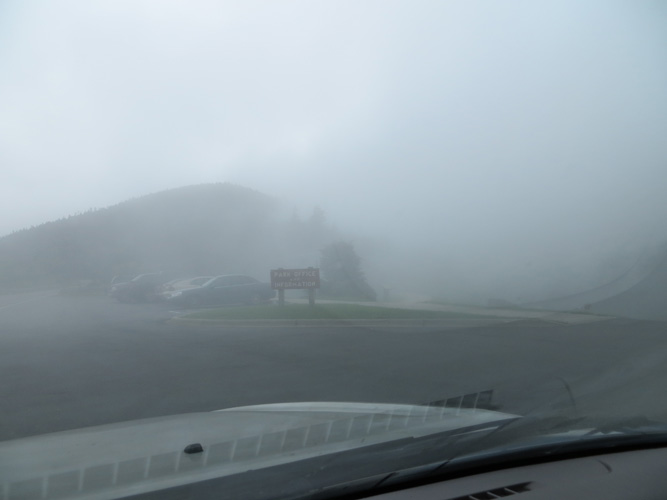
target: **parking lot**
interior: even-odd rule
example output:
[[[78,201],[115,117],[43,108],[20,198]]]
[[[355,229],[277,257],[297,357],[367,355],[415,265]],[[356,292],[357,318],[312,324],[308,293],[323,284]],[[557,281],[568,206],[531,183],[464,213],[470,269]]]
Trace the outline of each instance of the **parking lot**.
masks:
[[[632,337],[627,336],[628,321],[618,320],[582,325],[560,325],[531,320],[484,325],[445,321],[427,326],[358,325],[292,326],[286,324],[257,326],[203,324],[171,321],[179,312],[158,304],[121,304],[105,296],[68,296],[52,292],[0,296],[0,440],[106,423],[185,412],[206,411],[242,405],[292,401],[362,401],[418,403],[494,388],[497,401],[506,412],[539,411],[555,404],[571,404],[565,381],[583,398],[622,368],[626,385],[650,373],[661,378],[667,357],[665,346],[663,323],[632,322]]]

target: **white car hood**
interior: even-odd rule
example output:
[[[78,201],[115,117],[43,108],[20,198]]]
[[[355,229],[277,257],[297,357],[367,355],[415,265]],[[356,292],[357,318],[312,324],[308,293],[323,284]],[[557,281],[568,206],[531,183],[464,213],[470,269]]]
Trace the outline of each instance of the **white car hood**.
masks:
[[[65,498],[110,499],[215,478],[408,437],[418,437],[440,432],[503,422],[517,416],[486,410],[399,405],[348,403],[292,403],[241,407],[205,413],[186,414],[101,426],[37,436],[0,443],[0,497],[11,499],[34,498]],[[201,444],[203,451],[190,454],[185,452],[186,446]]]

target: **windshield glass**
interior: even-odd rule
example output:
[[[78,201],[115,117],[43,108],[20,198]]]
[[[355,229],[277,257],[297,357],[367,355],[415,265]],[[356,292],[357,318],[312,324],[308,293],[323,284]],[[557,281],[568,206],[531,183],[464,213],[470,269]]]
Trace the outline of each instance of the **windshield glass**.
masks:
[[[662,436],[667,417],[667,336],[667,164],[667,6],[652,0],[526,1],[280,0],[163,2],[157,0],[44,2],[5,0],[0,7],[0,161],[3,166],[0,231],[0,498],[25,498],[116,488],[150,479],[179,482],[191,466],[201,480],[351,452],[330,462],[341,474],[373,475],[353,464],[367,446],[386,458],[400,439],[415,439],[430,453],[404,451],[399,465],[410,467],[570,440],[592,442],[618,434]],[[36,457],[34,462],[15,462],[16,455]],[[62,457],[59,465],[47,458],[51,452]]]

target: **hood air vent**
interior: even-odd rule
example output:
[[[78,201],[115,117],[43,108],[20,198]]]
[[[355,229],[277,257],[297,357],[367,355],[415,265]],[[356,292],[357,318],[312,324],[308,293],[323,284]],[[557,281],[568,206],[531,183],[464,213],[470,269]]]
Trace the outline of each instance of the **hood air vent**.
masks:
[[[525,482],[508,486],[466,495],[448,499],[446,500],[493,500],[506,497],[525,492],[530,491],[532,483],[530,482]]]

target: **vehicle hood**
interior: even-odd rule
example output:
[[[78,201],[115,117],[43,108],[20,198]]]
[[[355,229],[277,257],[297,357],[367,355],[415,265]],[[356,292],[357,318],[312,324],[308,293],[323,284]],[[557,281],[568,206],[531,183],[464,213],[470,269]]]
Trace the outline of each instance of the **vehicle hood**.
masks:
[[[263,405],[233,408],[206,413],[192,413],[88,428],[30,437],[0,443],[0,491],[9,492],[9,498],[75,498],[98,499],[117,498],[273,466],[405,438],[414,438],[442,432],[460,430],[473,432],[481,428],[495,427],[519,417],[490,410],[402,405],[318,402]],[[193,453],[185,452],[190,445],[200,445],[202,451]]]

